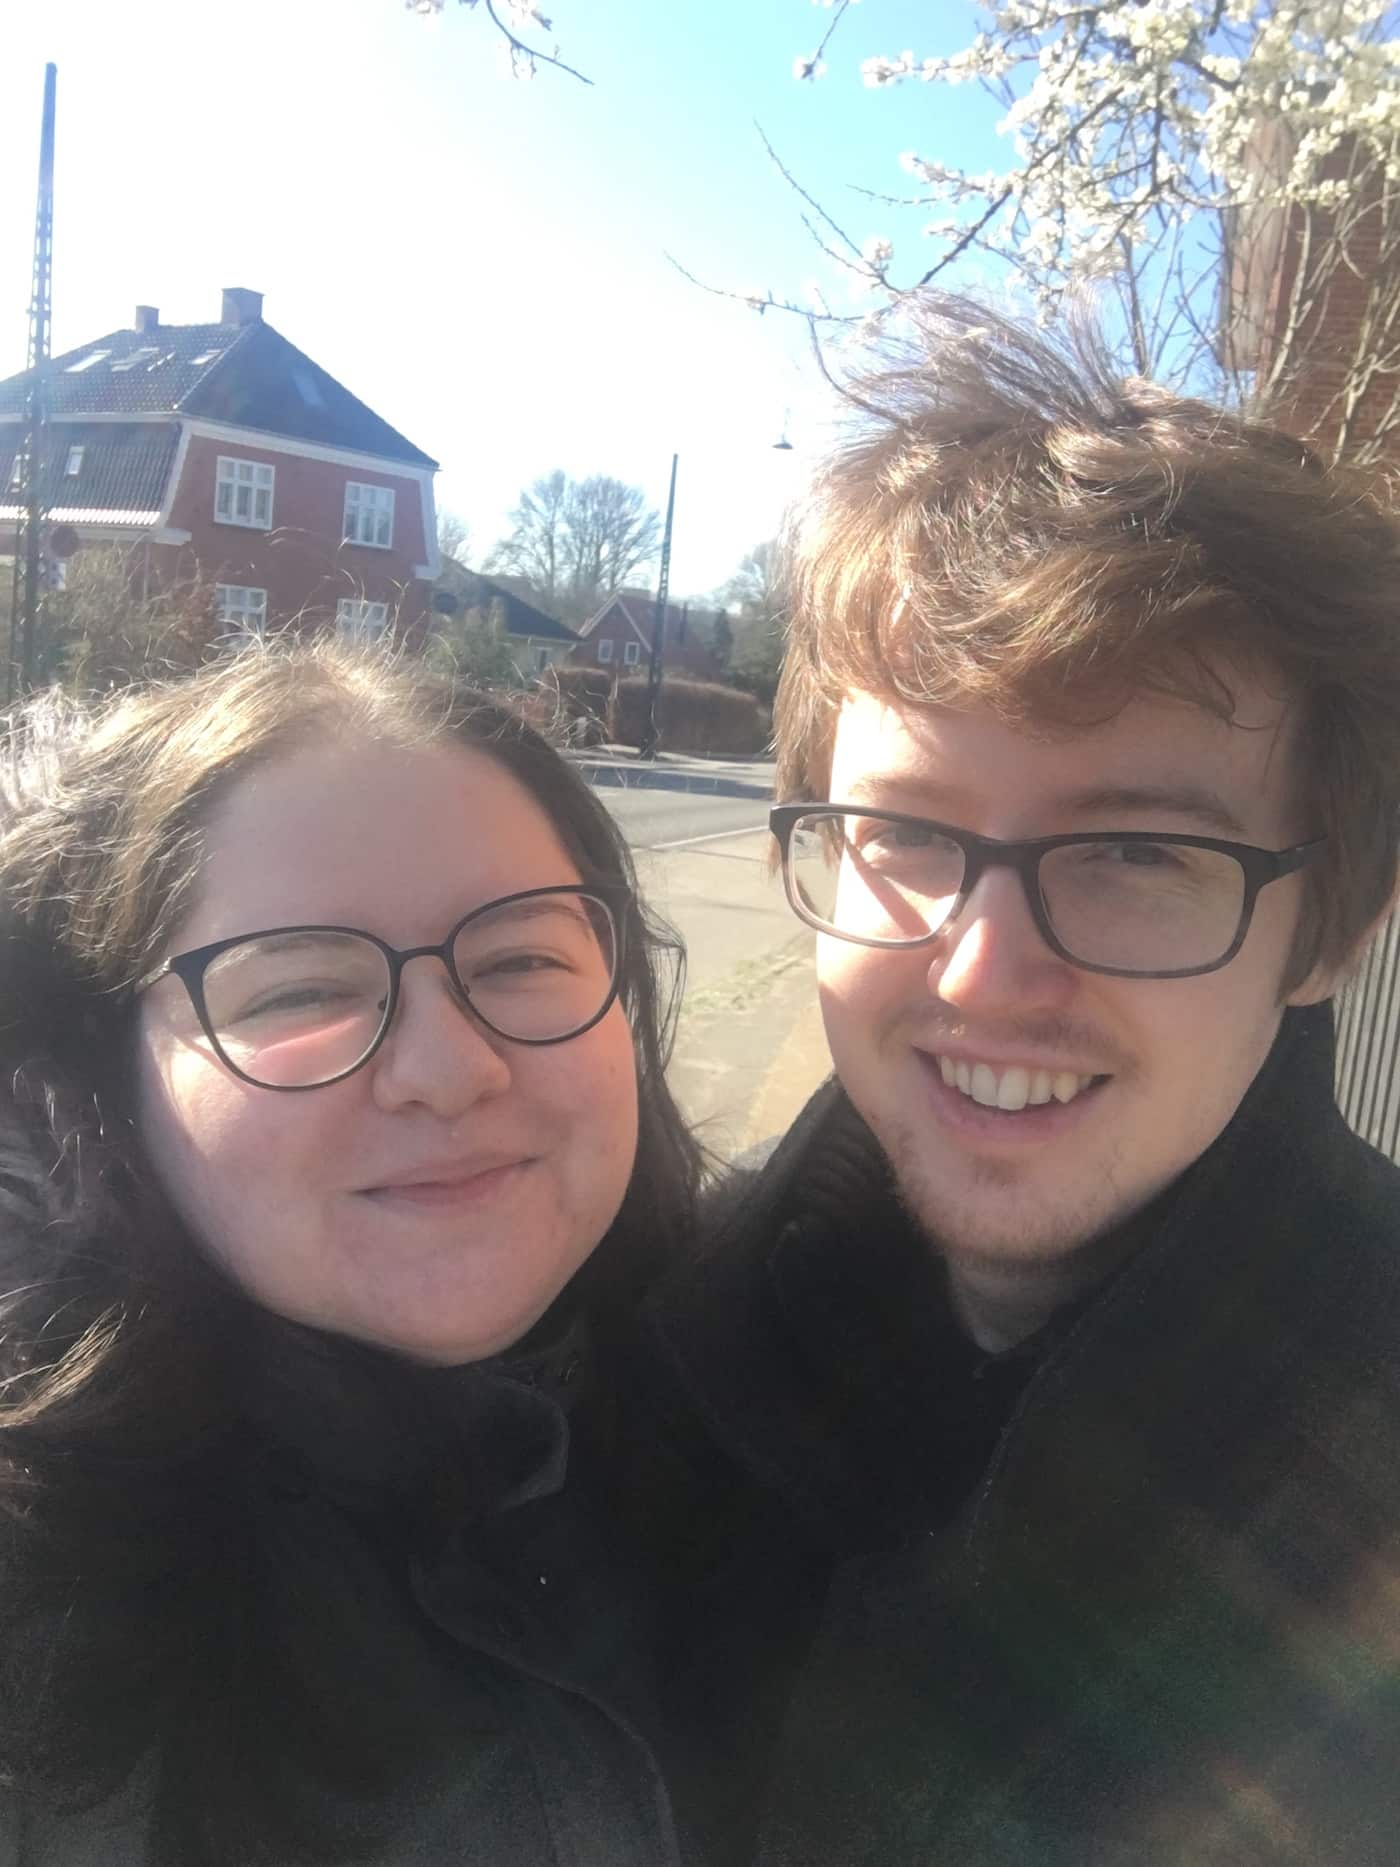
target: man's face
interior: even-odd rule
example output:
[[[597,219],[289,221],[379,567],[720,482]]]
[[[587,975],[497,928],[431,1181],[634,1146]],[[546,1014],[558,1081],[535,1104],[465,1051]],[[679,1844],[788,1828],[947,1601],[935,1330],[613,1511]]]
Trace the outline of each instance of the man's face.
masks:
[[[817,942],[820,991],[829,1044],[842,1084],[891,1159],[905,1202],[955,1262],[1048,1262],[1091,1240],[1142,1208],[1192,1163],[1226,1126],[1271,1047],[1282,1015],[1281,989],[1304,888],[1296,873],[1262,889],[1242,951],[1221,971],[1187,978],[1136,980],[1081,971],[1055,955],[1039,935],[1015,871],[990,868],[934,944],[903,951],[869,949],[824,934]],[[828,798],[925,816],[1003,841],[1084,830],[1138,830],[1216,836],[1278,850],[1317,834],[1293,799],[1290,729],[1280,699],[1242,677],[1235,682],[1235,724],[1180,701],[1143,697],[1091,730],[1040,735],[1010,729],[985,711],[893,706],[853,693],[839,715]],[[1008,1069],[1088,1082],[1069,1097],[1011,1111],[984,1106],[944,1075],[982,1064],[1002,1083]],[[1312,979],[1286,1002],[1324,997],[1328,982]]]

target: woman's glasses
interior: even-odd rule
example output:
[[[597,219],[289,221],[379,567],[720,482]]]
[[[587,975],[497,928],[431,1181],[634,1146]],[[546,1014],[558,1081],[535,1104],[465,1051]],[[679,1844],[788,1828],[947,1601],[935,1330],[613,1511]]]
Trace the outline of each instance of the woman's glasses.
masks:
[[[170,974],[180,979],[215,1054],[237,1077],[256,1086],[283,1091],[309,1089],[339,1081],[367,1063],[382,1043],[395,1015],[403,967],[411,960],[436,956],[446,968],[463,1008],[496,1036],[524,1045],[549,1046],[580,1035],[601,1021],[617,996],[621,955],[616,913],[606,896],[594,888],[571,885],[528,890],[486,903],[461,919],[442,944],[400,950],[359,929],[317,925],[291,926],[235,936],[174,956],[136,982],[140,992]]]

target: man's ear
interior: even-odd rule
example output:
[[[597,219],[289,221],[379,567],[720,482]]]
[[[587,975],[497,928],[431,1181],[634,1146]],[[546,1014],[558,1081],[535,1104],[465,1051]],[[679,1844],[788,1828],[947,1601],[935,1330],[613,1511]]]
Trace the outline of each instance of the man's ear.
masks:
[[[1299,985],[1285,995],[1283,1003],[1288,1006],[1311,1005],[1332,997],[1344,987],[1363,961],[1374,939],[1392,913],[1396,911],[1396,901],[1392,899],[1364,930],[1341,961],[1319,962]]]

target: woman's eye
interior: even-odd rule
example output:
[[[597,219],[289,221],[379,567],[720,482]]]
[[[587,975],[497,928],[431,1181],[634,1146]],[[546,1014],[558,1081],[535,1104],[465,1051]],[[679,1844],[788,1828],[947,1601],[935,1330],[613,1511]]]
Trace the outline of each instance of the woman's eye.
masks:
[[[487,959],[473,967],[473,977],[516,976],[559,969],[565,962],[556,955],[533,951],[510,952]]]
[[[308,983],[280,988],[250,1001],[236,1013],[239,1020],[306,1012],[328,1011],[355,1000],[361,995],[342,985],[320,985]]]

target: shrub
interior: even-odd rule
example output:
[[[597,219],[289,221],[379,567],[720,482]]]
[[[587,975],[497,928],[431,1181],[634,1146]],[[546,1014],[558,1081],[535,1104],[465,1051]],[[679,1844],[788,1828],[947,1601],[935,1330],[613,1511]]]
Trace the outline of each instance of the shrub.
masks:
[[[658,724],[663,748],[676,751],[749,756],[763,751],[768,741],[769,717],[764,708],[750,695],[719,684],[669,678],[663,681],[658,708]],[[621,744],[640,745],[647,722],[647,680],[626,678],[618,683],[616,691],[615,733]]]

